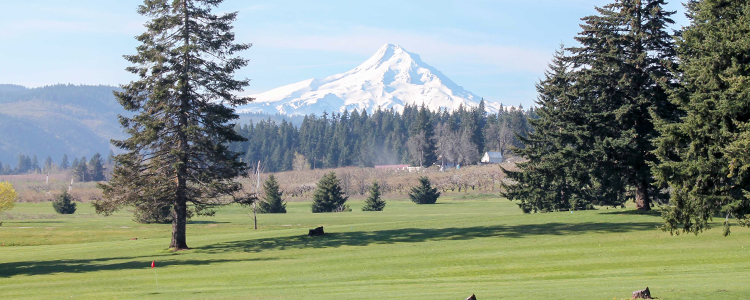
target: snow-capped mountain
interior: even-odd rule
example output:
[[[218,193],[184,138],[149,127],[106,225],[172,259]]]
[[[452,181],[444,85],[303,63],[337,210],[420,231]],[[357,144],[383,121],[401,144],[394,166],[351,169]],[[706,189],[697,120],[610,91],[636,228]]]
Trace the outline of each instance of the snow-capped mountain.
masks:
[[[432,110],[444,109],[453,110],[458,109],[460,105],[467,107],[476,107],[482,99],[452,81],[440,72],[422,61],[418,55],[408,52],[398,45],[385,44],[373,56],[357,67],[350,71],[320,79],[311,79],[284,86],[253,96],[257,100],[236,109],[241,113],[258,112],[273,114],[278,113],[285,115],[305,115],[314,113],[319,116],[324,112],[340,112],[345,109],[371,112],[379,107],[384,109],[393,108],[400,111],[407,104],[425,105]],[[486,101],[486,111],[497,112],[501,104]]]

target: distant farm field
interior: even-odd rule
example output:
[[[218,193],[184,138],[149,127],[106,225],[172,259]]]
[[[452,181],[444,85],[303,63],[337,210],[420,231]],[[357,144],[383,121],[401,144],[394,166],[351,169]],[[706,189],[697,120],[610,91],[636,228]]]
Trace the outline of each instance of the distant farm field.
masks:
[[[89,204],[79,204],[79,211],[73,216],[55,215],[50,203],[20,203],[12,210],[0,215],[0,297],[4,299],[464,299],[474,293],[478,299],[630,299],[631,292],[648,286],[658,299],[750,299],[750,229],[734,227],[730,237],[722,237],[720,228],[700,235],[672,236],[657,229],[662,219],[656,214],[642,215],[628,209],[602,209],[595,211],[523,215],[512,202],[492,196],[452,194],[439,200],[439,204],[419,206],[403,200],[389,199],[385,212],[360,212],[362,202],[352,201],[353,213],[311,214],[307,202],[289,202],[287,215],[259,215],[259,230],[254,230],[247,209],[232,206],[224,208],[213,218],[197,217],[188,226],[188,245],[194,249],[175,253],[166,250],[170,235],[170,225],[146,225],[134,223],[127,211],[108,217],[95,215]],[[313,238],[305,236],[307,229],[323,225],[327,235]],[[151,262],[156,261],[158,294]]]

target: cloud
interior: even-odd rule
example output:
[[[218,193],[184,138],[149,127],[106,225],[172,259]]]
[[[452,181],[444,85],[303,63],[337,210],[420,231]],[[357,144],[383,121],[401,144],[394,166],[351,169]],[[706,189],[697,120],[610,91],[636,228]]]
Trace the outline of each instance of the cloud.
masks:
[[[278,48],[312,50],[367,55],[373,54],[378,48],[387,43],[399,44],[409,51],[421,55],[426,62],[435,61],[442,61],[459,62],[492,66],[500,69],[504,72],[519,71],[542,72],[552,54],[538,49],[473,42],[457,42],[447,34],[439,35],[406,31],[381,29],[365,27],[354,27],[342,33],[325,35],[307,35],[262,31],[257,35],[251,35],[255,45],[259,47],[273,47]]]

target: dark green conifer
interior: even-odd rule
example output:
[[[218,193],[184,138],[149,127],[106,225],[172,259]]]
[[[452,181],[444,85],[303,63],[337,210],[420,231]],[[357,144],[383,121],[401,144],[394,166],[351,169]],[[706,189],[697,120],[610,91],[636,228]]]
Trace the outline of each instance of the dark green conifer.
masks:
[[[103,161],[100,154],[96,153],[91,159],[88,166],[90,178],[87,179],[90,181],[103,181],[106,179],[104,175],[105,169],[103,165]]]
[[[584,155],[587,151],[582,139],[577,138],[585,128],[585,114],[581,111],[575,94],[573,72],[563,49],[557,51],[545,74],[545,78],[536,85],[538,95],[536,103],[539,107],[536,112],[540,118],[529,121],[534,130],[526,137],[518,137],[525,147],[513,149],[514,154],[524,157],[528,161],[516,164],[520,171],[503,170],[508,178],[512,180],[513,184],[502,183],[505,189],[503,196],[510,200],[517,200],[520,208],[526,213],[577,210],[593,208],[589,172],[590,167],[588,158]]]
[[[284,192],[280,191],[279,185],[274,175],[270,175],[268,179],[264,183],[264,195],[265,193],[264,201],[259,202],[259,212],[264,213],[286,213],[286,204],[282,198]]]
[[[330,172],[322,177],[318,184],[313,196],[313,203],[311,208],[313,213],[332,212],[340,212],[349,210],[347,203],[348,197],[345,197],[342,191],[340,180],[336,176],[335,172]]]
[[[70,167],[68,159],[67,154],[64,154],[61,162],[60,167],[63,170],[69,169],[67,168]]]
[[[575,38],[581,45],[571,49],[573,66],[576,70],[576,92],[581,103],[580,110],[585,112],[585,127],[577,136],[586,147],[580,151],[590,162],[591,186],[596,190],[594,204],[603,205],[617,205],[623,203],[633,192],[637,208],[650,211],[652,200],[664,199],[661,187],[654,184],[651,163],[656,162],[654,140],[658,135],[654,123],[654,116],[673,120],[676,111],[667,98],[666,88],[676,80],[670,68],[675,58],[673,39],[668,32],[673,12],[665,11],[663,0],[621,0],[597,9],[598,14],[584,18],[583,31]]]
[[[248,79],[234,80],[235,71],[247,65],[248,60],[235,55],[240,51],[248,49],[251,45],[235,43],[232,22],[238,17],[236,12],[216,15],[212,11],[223,1],[219,0],[147,0],[137,9],[140,14],[151,19],[146,22],[147,31],[135,38],[141,43],[137,48],[137,54],[124,57],[134,65],[126,69],[139,78],[123,87],[114,95],[125,109],[134,113],[134,117],[120,117],[120,121],[129,137],[112,143],[126,152],[116,156],[112,178],[108,184],[102,185],[105,199],[94,203],[98,213],[111,213],[122,207],[151,203],[157,207],[171,206],[173,210],[171,248],[175,250],[189,249],[186,242],[186,226],[189,213],[213,215],[212,207],[225,203],[224,198],[241,190],[241,185],[233,179],[246,173],[246,165],[239,161],[239,155],[228,148],[231,143],[245,140],[234,131],[234,122],[238,117],[233,107],[245,104],[252,99],[237,96],[249,83]]]
[[[435,204],[441,193],[437,189],[432,187],[430,181],[428,177],[420,177],[418,186],[412,188],[409,194],[411,201],[417,204]]]
[[[64,190],[57,198],[56,200],[52,202],[54,210],[59,214],[74,214],[77,208],[77,204],[73,201],[73,197],[69,194],[67,190]]]
[[[729,235],[729,222],[733,219],[738,220],[741,225],[748,225],[747,216],[750,212],[750,156],[747,151],[750,146],[750,84],[750,33],[750,1],[689,1],[687,5],[687,14],[691,22],[677,39],[680,68],[682,74],[680,87],[671,95],[672,102],[678,106],[682,115],[679,121],[663,120],[658,128],[662,135],[657,141],[658,147],[655,152],[661,161],[655,168],[655,176],[660,183],[668,184],[671,192],[670,202],[663,212],[665,222],[664,229],[673,233],[688,232],[697,234],[709,228],[709,223],[714,216],[725,217],[724,234]]]
[[[373,182],[372,187],[371,185],[369,195],[365,202],[365,204],[362,209],[364,211],[382,211],[387,203],[381,198],[381,194],[380,187],[377,182]]]
[[[79,182],[86,182],[91,181],[91,177],[89,173],[89,168],[86,162],[86,158],[84,155],[77,164],[75,168],[73,169],[75,180]]]

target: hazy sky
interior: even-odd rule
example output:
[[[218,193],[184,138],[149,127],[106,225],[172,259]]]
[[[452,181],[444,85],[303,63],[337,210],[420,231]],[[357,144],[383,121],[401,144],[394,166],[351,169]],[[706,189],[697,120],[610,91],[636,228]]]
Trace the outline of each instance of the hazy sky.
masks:
[[[535,97],[534,85],[542,75],[548,60],[561,43],[573,45],[573,38],[579,30],[580,18],[594,13],[594,7],[604,5],[610,1],[569,0],[419,1],[403,0],[335,1],[290,0],[257,1],[226,0],[218,11],[239,11],[239,18],[235,25],[238,41],[253,43],[253,47],[241,54],[252,62],[237,75],[252,79],[248,92],[254,93],[311,78],[320,78],[350,70],[374,54],[379,47],[387,43],[399,44],[409,51],[420,55],[422,59],[468,90],[489,100],[511,105],[531,105]],[[22,1],[0,0],[0,78],[0,83],[20,84],[32,87],[60,83],[117,85],[134,79],[124,69],[128,64],[121,55],[134,53],[137,43],[133,37],[143,31],[144,18],[135,13],[139,0],[88,0]],[[667,8],[677,11],[675,29],[687,23],[682,5],[674,1]]]

